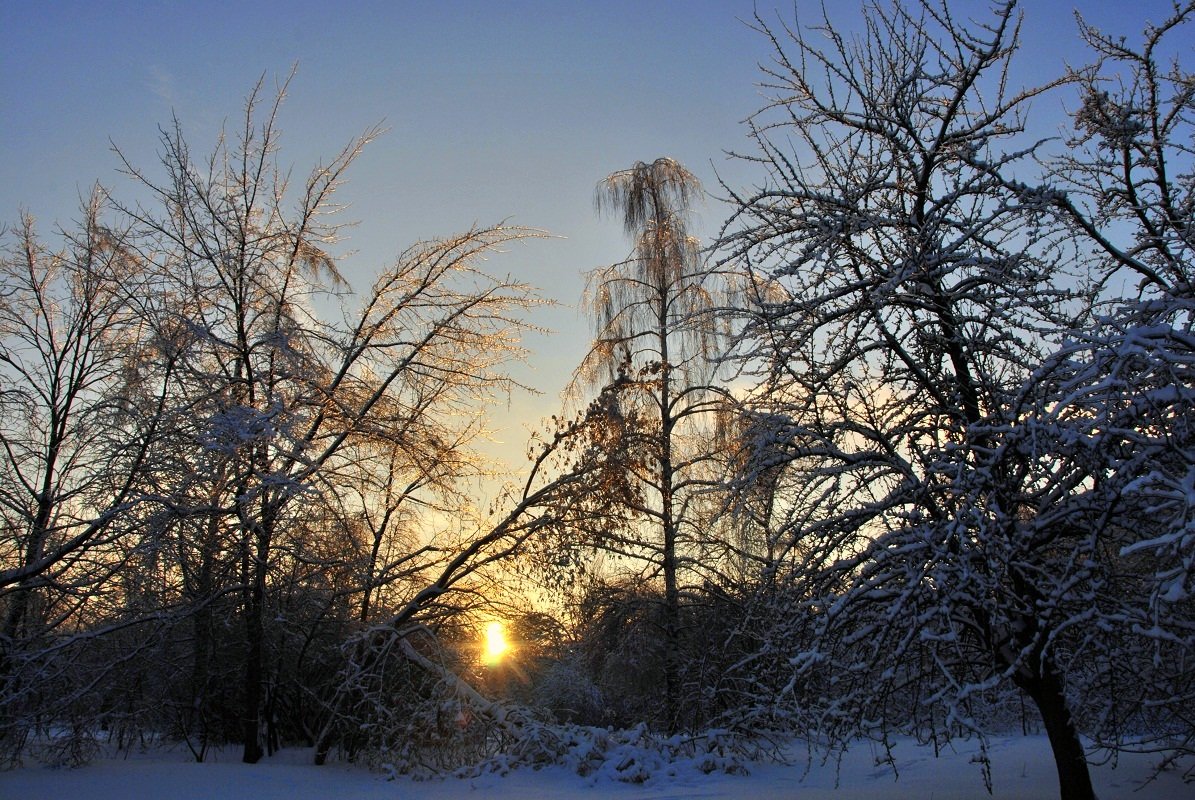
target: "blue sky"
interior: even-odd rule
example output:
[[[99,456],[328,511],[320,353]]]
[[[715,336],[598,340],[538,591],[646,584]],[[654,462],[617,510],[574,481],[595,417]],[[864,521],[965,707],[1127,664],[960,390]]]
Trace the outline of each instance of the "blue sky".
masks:
[[[283,162],[303,174],[319,157],[331,157],[352,137],[379,121],[389,129],[359,159],[339,199],[352,203],[347,216],[359,222],[345,247],[356,250],[340,267],[362,289],[385,263],[412,241],[504,220],[547,230],[563,238],[528,244],[493,262],[493,271],[514,273],[565,305],[536,319],[557,333],[531,339],[533,371],[521,375],[544,391],[539,399],[514,398],[504,437],[517,455],[526,437],[516,420],[534,421],[559,407],[557,394],[585,350],[588,325],[573,309],[582,288],[581,272],[623,258],[629,250],[618,223],[593,214],[593,187],[609,172],[666,154],[683,162],[717,194],[716,170],[737,187],[756,178],[744,164],[727,162],[724,150],[749,150],[741,121],[761,105],[757,64],[770,56],[765,40],[742,23],[756,8],[767,18],[790,18],[795,4],[745,0],[537,2],[209,2],[3,2],[0,11],[0,222],[12,222],[22,208],[38,217],[43,234],[73,217],[78,197],[99,180],[119,195],[130,187],[117,173],[112,141],[140,165],[154,165],[157,127],[177,114],[196,152],[207,152],[223,120],[235,120],[246,92],[263,73],[269,85],[299,65],[282,118]],[[1022,71],[1027,81],[1055,76],[1065,61],[1084,62],[1071,13],[1076,4],[1093,23],[1134,37],[1146,19],[1161,20],[1169,0],[1027,1]],[[727,211],[713,201],[699,211],[706,232],[713,233]],[[951,4],[960,11],[982,14],[987,3],[968,0]],[[803,19],[820,13],[817,3],[795,0]],[[1043,116],[1058,113],[1043,99]]]

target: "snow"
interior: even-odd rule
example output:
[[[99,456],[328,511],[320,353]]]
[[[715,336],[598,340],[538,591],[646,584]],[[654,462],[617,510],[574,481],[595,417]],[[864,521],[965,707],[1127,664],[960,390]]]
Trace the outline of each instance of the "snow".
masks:
[[[886,800],[946,798],[987,798],[980,767],[971,761],[978,748],[965,742],[935,759],[932,749],[901,741],[895,752],[898,780],[888,766],[878,763],[883,754],[862,743],[846,754],[838,771],[833,763],[806,768],[803,757],[797,765],[753,764],[750,775],[704,774],[686,764],[655,775],[642,784],[627,784],[599,776],[580,777],[562,767],[426,781],[403,778],[392,780],[348,764],[310,765],[310,751],[288,750],[253,766],[239,763],[232,748],[205,764],[186,763],[184,752],[160,752],[123,759],[102,759],[76,770],[28,767],[0,774],[0,798],[30,798],[100,800],[151,798],[158,800],[327,800],[444,800],[473,797],[500,800],[532,798],[646,800],[760,800],[789,797],[804,800],[882,798]],[[994,798],[1045,799],[1059,796],[1048,742],[1041,736],[994,739],[990,745]],[[1177,800],[1195,797],[1195,783],[1185,784],[1173,770],[1146,784],[1158,755],[1122,755],[1116,768],[1109,763],[1092,768],[1097,793],[1101,800]]]

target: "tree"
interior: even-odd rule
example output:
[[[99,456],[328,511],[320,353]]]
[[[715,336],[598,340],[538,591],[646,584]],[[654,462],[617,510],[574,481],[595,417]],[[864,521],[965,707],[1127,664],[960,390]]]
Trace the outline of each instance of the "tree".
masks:
[[[320,316],[321,308],[345,283],[327,249],[338,229],[325,221],[344,173],[374,132],[353,141],[328,164],[318,166],[296,191],[276,168],[277,118],[285,86],[262,114],[260,82],[249,97],[235,141],[222,138],[206,161],[195,162],[178,123],[162,134],[164,178],[158,179],[123,159],[126,171],[160,206],[119,206],[135,228],[139,255],[155,271],[157,292],[151,318],[160,333],[158,358],[176,360],[181,367],[166,384],[171,401],[194,421],[177,429],[174,444],[188,456],[167,504],[178,519],[208,518],[208,532],[230,542],[238,562],[234,587],[205,587],[202,592],[236,590],[243,633],[242,735],[247,763],[261,758],[271,660],[267,647],[271,580],[289,552],[302,562],[301,541],[293,537],[311,504],[327,508],[350,500],[339,494],[361,474],[397,472],[411,495],[462,477],[468,469],[467,443],[484,430],[479,404],[513,385],[500,369],[517,351],[518,311],[533,302],[527,286],[481,273],[477,263],[488,253],[532,232],[502,227],[476,229],[460,236],[413,245],[377,279],[358,312],[346,311],[347,325],[338,325]],[[362,588],[362,615],[369,616],[370,595],[382,584],[375,553]],[[361,497],[360,514],[369,514],[371,501]]]
[[[1195,751],[1195,723],[1189,711],[1195,696],[1195,607],[1191,603],[1195,544],[1192,534],[1191,458],[1195,456],[1192,309],[1195,185],[1190,172],[1195,101],[1195,77],[1183,63],[1183,33],[1195,17],[1195,3],[1186,2],[1158,25],[1146,25],[1139,46],[1096,30],[1079,18],[1079,33],[1098,61],[1075,74],[1081,99],[1065,152],[1046,164],[1056,185],[1049,196],[1064,225],[1091,245],[1090,267],[1101,289],[1099,316],[1048,357],[1025,390],[1020,422],[1011,432],[1001,460],[1030,475],[1026,500],[1036,512],[1025,524],[1039,540],[1063,544],[1072,555],[1072,567],[1057,572],[1071,589],[1070,619],[1082,623],[1056,646],[1070,661],[1068,691],[1093,699],[1094,709],[1079,709],[1086,734],[1109,749],[1156,749],[1168,752],[1167,761]]]
[[[102,192],[96,190],[85,204],[78,229],[62,233],[63,248],[53,251],[39,239],[29,215],[8,239],[0,264],[0,417],[0,622],[0,737],[21,738],[22,711],[37,703],[65,707],[75,696],[66,686],[54,696],[42,696],[46,675],[37,675],[63,630],[81,640],[87,623],[111,621],[100,608],[109,602],[118,572],[126,567],[137,541],[145,478],[160,437],[163,398],[157,394],[135,413],[128,401],[129,357],[143,346],[143,327],[132,298],[144,280],[143,266],[128,246],[126,232],[101,225]],[[175,366],[168,361],[163,366],[167,373]]]
[[[211,742],[242,741],[247,762],[291,739],[306,739],[321,761],[335,745],[348,755],[391,743],[431,684],[460,693],[504,737],[532,755],[544,747],[538,727],[484,699],[434,656],[450,651],[433,640],[439,631],[458,631],[493,580],[494,566],[533,546],[550,529],[575,527],[592,518],[579,490],[606,467],[596,458],[564,459],[578,438],[573,428],[533,448],[534,466],[521,492],[510,491],[488,518],[474,509],[462,482],[489,472],[472,444],[486,433],[485,405],[515,386],[504,367],[519,356],[523,313],[537,300],[526,285],[482,272],[481,262],[500,247],[539,234],[500,226],[418,243],[405,250],[358,301],[329,253],[338,229],[325,219],[342,176],[370,136],[356,140],[296,188],[276,166],[277,121],[284,90],[264,106],[260,82],[248,98],[238,135],[220,140],[207,160],[195,161],[178,122],[162,132],[161,177],[120,158],[145,199],[139,206],[97,198],[82,235],[62,255],[45,253],[27,225],[5,257],[3,403],[24,425],[5,426],[3,562],[4,618],[2,707],[6,750],[18,755],[25,739],[18,712],[75,726],[70,755],[83,757],[101,716],[126,744],[138,724],[180,736],[201,760]],[[119,235],[97,222],[102,204],[122,225]]]
[[[641,580],[661,583],[659,621],[664,698],[657,719],[670,732],[684,724],[681,681],[682,605],[689,590],[683,585],[703,570],[699,547],[706,537],[702,507],[714,482],[710,449],[718,409],[725,406],[728,394],[715,385],[713,365],[721,329],[713,311],[723,281],[700,256],[696,239],[689,232],[689,207],[701,189],[696,177],[673,159],[663,158],[611,174],[598,188],[597,208],[619,214],[635,248],[630,259],[590,273],[585,304],[595,324],[596,339],[576,375],[576,388],[599,387],[599,394],[585,412],[579,430],[606,465],[606,481],[589,489],[595,513],[581,539],[566,531],[573,553],[590,548],[603,550],[639,569]]]
[[[1052,222],[1053,191],[1011,179],[1034,170],[1035,143],[1019,144],[1028,100],[1048,89],[1009,90],[1008,62],[1016,48],[1019,19],[1012,2],[997,5],[989,21],[962,26],[943,2],[867,6],[864,34],[852,39],[824,19],[824,46],[798,32],[758,26],[774,45],[775,61],[765,72],[777,98],[751,124],[757,161],[768,173],[760,190],[735,196],[737,209],[722,240],[729,253],[757,270],[759,294],[745,352],[766,354],[757,396],[761,415],[770,415],[806,497],[817,498],[818,513],[793,516],[805,561],[788,577],[801,608],[790,629],[795,667],[793,712],[839,743],[861,732],[886,741],[891,728],[931,737],[978,732],[1013,687],[1033,701],[1053,746],[1063,798],[1093,796],[1069,692],[1084,685],[1065,644],[1085,633],[1123,651],[1130,646],[1120,623],[1098,634],[1082,627],[1089,592],[1116,591],[1083,571],[1091,520],[1056,513],[1051,491],[1011,455],[1024,417],[1026,387],[1039,385],[1041,364],[1091,318],[1082,243]]]
[[[507,510],[464,540],[444,548],[428,548],[437,557],[425,562],[414,575],[418,588],[399,598],[390,611],[359,631],[345,646],[350,654],[342,668],[333,695],[327,700],[327,713],[316,741],[316,763],[323,763],[334,745],[352,751],[360,747],[363,738],[386,747],[412,724],[403,704],[395,705],[390,681],[395,670],[416,669],[439,685],[446,685],[455,698],[488,720],[517,751],[513,756],[533,764],[559,757],[563,743],[546,730],[502,706],[483,697],[449,666],[439,663],[416,645],[421,641],[425,650],[437,616],[456,611],[443,605],[453,593],[468,595],[486,568],[530,552],[544,552],[543,539],[556,538],[555,530],[584,530],[593,519],[592,496],[586,489],[602,482],[606,466],[602,458],[573,458],[580,426],[571,426],[548,441],[532,444],[532,466],[520,492],[509,491],[501,500]]]

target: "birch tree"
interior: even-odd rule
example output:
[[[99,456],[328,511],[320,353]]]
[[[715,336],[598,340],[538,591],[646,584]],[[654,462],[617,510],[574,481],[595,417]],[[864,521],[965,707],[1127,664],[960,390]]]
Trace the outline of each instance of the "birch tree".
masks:
[[[707,530],[702,504],[714,483],[710,451],[718,411],[727,404],[727,393],[717,386],[713,367],[720,336],[719,320],[712,312],[721,300],[723,280],[700,256],[698,243],[689,230],[689,209],[701,190],[697,179],[675,160],[663,158],[611,174],[598,188],[597,206],[620,216],[634,249],[628,260],[591,272],[585,304],[595,325],[595,341],[577,373],[577,388],[598,387],[598,396],[586,411],[580,428],[606,463],[608,481],[592,488],[593,504],[603,522],[578,539],[573,532],[572,558],[590,548],[602,549],[639,574],[639,580],[660,584],[663,696],[658,718],[668,731],[683,725],[681,676],[682,606],[704,564],[698,555]]]

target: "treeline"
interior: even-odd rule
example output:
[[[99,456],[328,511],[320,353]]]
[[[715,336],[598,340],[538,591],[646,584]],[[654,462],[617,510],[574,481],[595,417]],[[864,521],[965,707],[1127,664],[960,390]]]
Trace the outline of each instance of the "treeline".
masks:
[[[121,158],[147,200],[130,206],[98,190],[79,225],[52,251],[25,221],[8,235],[0,313],[3,392],[0,749],[14,759],[38,736],[85,750],[102,729],[127,740],[151,731],[185,741],[200,759],[211,743],[240,742],[248,762],[286,742],[392,765],[444,768],[506,750],[547,759],[569,725],[636,726],[664,734],[804,735],[832,746],[908,733],[936,743],[1012,725],[1042,725],[1055,752],[1064,797],[1092,797],[1083,743],[1190,755],[1195,745],[1195,283],[1195,79],[1183,63],[1194,3],[1131,40],[1077,23],[1093,63],[1026,90],[1012,83],[1021,17],[1012,2],[964,25],[946,3],[868,5],[862,32],[755,22],[774,49],[763,78],[772,100],[748,123],[755,188],[721,187],[730,204],[717,242],[698,242],[687,217],[704,190],[684,167],[667,157],[614,173],[598,186],[598,207],[622,221],[634,248],[626,260],[590,273],[585,303],[595,335],[563,411],[531,445],[531,475],[493,519],[473,512],[467,482],[486,468],[471,446],[484,429],[484,401],[505,391],[533,289],[479,271],[488,250],[533,233],[496,227],[411,247],[362,294],[347,285],[330,255],[332,194],[370,133],[295,186],[273,168],[278,106],[252,94],[240,128],[197,162],[176,124],[163,133],[160,171]],[[510,569],[533,577],[568,602],[511,617],[519,655],[504,667],[480,668],[473,642],[481,607]],[[1027,135],[1063,97],[1072,111],[1057,139]]]

